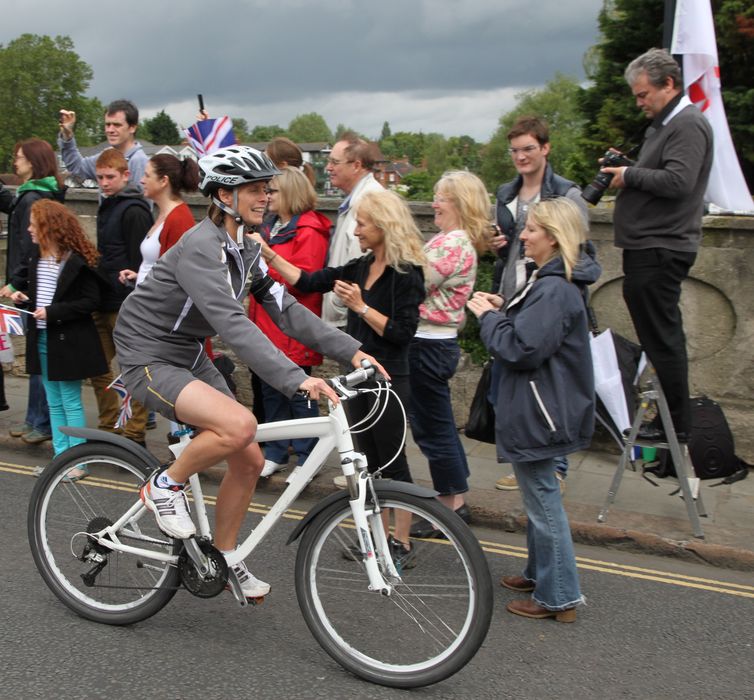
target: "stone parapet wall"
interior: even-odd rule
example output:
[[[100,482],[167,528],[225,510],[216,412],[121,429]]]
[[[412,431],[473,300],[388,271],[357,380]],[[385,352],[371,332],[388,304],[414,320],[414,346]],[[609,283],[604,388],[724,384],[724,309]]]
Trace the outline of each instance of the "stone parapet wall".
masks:
[[[683,284],[682,305],[690,359],[690,381],[693,394],[706,394],[721,403],[733,430],[739,454],[750,462],[754,459],[754,278],[754,218],[717,216],[704,218],[704,239],[690,278]],[[600,325],[635,340],[635,334],[622,298],[621,252],[612,245],[612,210],[599,208],[591,210],[591,235],[598,252],[598,258],[603,267],[603,275],[592,291],[592,301]],[[456,415],[459,425],[463,424],[481,370],[464,358],[452,386]],[[97,194],[94,190],[69,190],[67,202],[80,217],[87,231],[94,238]],[[410,206],[423,233],[428,236],[434,232],[430,203],[411,202]],[[200,219],[206,212],[207,200],[198,194],[187,198],[196,218]],[[321,198],[319,209],[334,220],[340,199]],[[244,400],[250,400],[248,372],[238,368],[236,377]],[[0,264],[4,264],[4,244],[0,253]]]

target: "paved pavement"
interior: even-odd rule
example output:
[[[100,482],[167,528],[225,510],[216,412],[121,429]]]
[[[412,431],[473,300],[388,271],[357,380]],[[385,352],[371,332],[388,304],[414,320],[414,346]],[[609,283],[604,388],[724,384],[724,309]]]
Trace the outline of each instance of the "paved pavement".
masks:
[[[707,513],[701,520],[705,536],[703,540],[694,537],[683,499],[671,493],[678,487],[674,479],[655,480],[655,486],[636,472],[626,470],[615,502],[611,507],[605,523],[596,522],[619,462],[619,453],[606,442],[597,447],[571,456],[564,499],[575,541],[688,559],[720,566],[754,571],[754,475],[730,485],[718,485],[720,480],[703,481],[700,491]],[[467,498],[476,522],[510,531],[524,530],[525,518],[519,492],[495,490],[495,480],[511,472],[510,466],[497,463],[493,446],[462,438],[469,460],[471,489]],[[0,413],[0,448],[27,451],[30,457],[43,463],[53,455],[50,443],[32,447],[7,434],[10,426],[24,423],[28,378],[5,374],[6,393],[10,410]],[[323,495],[333,490],[332,478],[340,472],[332,454],[326,466],[307,489],[309,495]],[[417,483],[431,486],[428,465],[409,435],[407,450],[412,472]],[[167,422],[158,416],[158,428],[147,433],[148,446],[161,460],[169,457],[166,438]],[[83,392],[88,422],[94,428],[97,424],[97,413],[93,390],[86,385]],[[287,472],[281,472],[260,484],[260,489],[271,492],[283,489]],[[221,477],[221,468],[214,468],[209,476]]]

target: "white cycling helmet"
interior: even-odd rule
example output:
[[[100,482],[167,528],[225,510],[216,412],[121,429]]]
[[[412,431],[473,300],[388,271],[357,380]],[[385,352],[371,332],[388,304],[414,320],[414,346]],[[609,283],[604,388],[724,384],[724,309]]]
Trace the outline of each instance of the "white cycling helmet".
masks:
[[[236,233],[236,239],[239,246],[243,246],[244,225],[238,210],[238,197],[237,188],[242,185],[255,182],[268,181],[280,173],[272,161],[263,153],[251,147],[237,145],[220,149],[199,159],[200,190],[204,195],[210,197],[215,206],[233,218],[239,226]],[[233,191],[233,207],[227,206],[216,196],[219,188]]]
[[[236,145],[220,149],[201,158],[198,163],[199,167],[200,180],[199,189],[205,196],[213,196],[220,187],[230,190],[244,184],[260,181],[269,180],[280,173],[272,161],[263,153],[253,148],[245,146]]]

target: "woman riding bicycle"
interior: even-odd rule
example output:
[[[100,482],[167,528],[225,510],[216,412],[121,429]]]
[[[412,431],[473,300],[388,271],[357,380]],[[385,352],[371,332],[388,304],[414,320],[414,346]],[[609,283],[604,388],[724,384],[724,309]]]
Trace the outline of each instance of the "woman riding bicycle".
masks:
[[[359,348],[360,342],[322,322],[267,276],[259,245],[244,235],[248,229],[261,223],[268,200],[267,183],[279,172],[267,156],[250,147],[232,145],[200,159],[200,191],[213,199],[206,218],[183,236],[179,242],[157,261],[151,272],[123,304],[114,335],[123,381],[136,400],[167,417],[197,427],[198,434],[169,468],[154,475],[141,490],[141,498],[154,513],[159,527],[169,536],[184,539],[196,534],[183,486],[190,476],[225,460],[228,467],[217,494],[215,546],[226,555],[233,550],[265,459],[254,439],[257,423],[252,413],[233,398],[224,379],[203,350],[203,338],[217,334],[262,379],[288,397],[301,390],[317,401],[322,395],[337,403],[337,395],[322,379],[311,377],[277,350],[264,334],[247,318],[242,303],[250,279],[250,292],[282,331],[323,354],[358,367],[364,358],[382,368]],[[233,568],[247,598],[267,595],[270,586],[254,577],[242,562]]]

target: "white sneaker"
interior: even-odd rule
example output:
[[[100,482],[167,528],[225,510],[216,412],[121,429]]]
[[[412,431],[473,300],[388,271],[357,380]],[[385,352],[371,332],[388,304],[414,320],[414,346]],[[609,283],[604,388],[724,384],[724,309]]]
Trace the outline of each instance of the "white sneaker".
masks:
[[[265,460],[264,466],[260,476],[264,477],[268,477],[277,472],[286,469],[288,465],[286,464],[277,463],[271,460]]]
[[[186,539],[196,534],[196,528],[190,516],[188,502],[184,489],[178,486],[163,488],[157,486],[154,482],[154,478],[150,478],[140,491],[140,497],[146,507],[154,513],[159,528],[168,536],[179,539]]]
[[[501,490],[515,490],[519,489],[515,475],[511,474],[496,481],[495,488]]]
[[[256,578],[248,569],[243,561],[231,567],[233,570],[240,584],[242,592],[246,598],[257,598],[266,596],[269,593],[271,588],[269,584]]]

